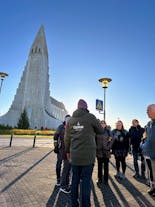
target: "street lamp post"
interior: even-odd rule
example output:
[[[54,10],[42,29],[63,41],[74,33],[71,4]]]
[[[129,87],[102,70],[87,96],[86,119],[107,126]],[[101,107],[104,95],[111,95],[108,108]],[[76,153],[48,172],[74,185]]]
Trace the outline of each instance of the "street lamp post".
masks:
[[[8,76],[8,74],[3,72],[0,72],[1,81],[0,86],[0,94],[1,92],[2,86],[4,78],[7,76]]]
[[[104,88],[104,114],[103,112],[104,116],[104,122],[106,119],[106,108],[105,110],[106,102],[106,88],[108,88],[109,81],[110,82],[113,80],[109,78],[102,78],[98,80],[100,81],[99,82],[103,83],[102,84],[102,88]]]

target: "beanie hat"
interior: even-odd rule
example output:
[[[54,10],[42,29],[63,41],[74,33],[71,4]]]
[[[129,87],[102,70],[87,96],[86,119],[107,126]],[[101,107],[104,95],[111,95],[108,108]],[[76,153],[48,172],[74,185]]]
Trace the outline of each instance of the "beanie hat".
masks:
[[[87,109],[88,106],[87,105],[86,101],[82,99],[81,98],[78,102],[78,109]]]

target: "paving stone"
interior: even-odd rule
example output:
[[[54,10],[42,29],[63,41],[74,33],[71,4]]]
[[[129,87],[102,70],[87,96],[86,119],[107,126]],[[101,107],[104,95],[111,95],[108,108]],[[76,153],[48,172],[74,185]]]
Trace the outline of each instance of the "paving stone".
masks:
[[[27,146],[17,146],[9,147],[0,146],[0,207],[71,207],[70,196],[59,191],[59,187],[54,186],[56,182],[55,167],[56,159],[56,155],[53,151],[52,147],[38,147],[34,148]],[[126,179],[121,181],[116,179],[114,175],[116,174],[115,162],[113,156],[111,159],[109,169],[110,174],[109,181],[109,185],[107,186],[103,184],[100,187],[96,185],[97,173],[97,163],[95,163],[92,182],[91,201],[92,207],[140,207],[155,207],[155,200],[147,194],[149,187],[145,184],[144,180],[137,180],[133,178],[134,171],[132,162],[133,162],[131,155],[129,155],[127,159],[127,164]]]

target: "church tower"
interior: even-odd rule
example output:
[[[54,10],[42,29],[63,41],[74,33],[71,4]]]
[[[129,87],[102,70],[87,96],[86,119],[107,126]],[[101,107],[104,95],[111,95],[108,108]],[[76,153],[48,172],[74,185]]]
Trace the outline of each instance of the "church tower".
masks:
[[[50,96],[49,85],[49,78],[48,55],[48,51],[46,41],[45,34],[43,26],[41,26],[39,31],[31,47],[26,65],[14,98],[14,100],[8,112],[4,115],[0,117],[0,123],[3,124],[8,125],[13,127],[17,125],[20,116],[24,109],[26,110],[29,119],[30,127],[33,128],[37,127],[38,128],[44,127],[45,128],[50,128],[55,129],[64,119],[64,117],[67,113],[64,104],[56,100]]]

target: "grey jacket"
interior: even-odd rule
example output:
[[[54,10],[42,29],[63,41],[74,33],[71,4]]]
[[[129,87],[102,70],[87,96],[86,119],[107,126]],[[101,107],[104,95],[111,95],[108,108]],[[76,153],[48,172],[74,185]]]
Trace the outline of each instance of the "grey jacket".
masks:
[[[102,134],[103,132],[103,128],[102,128],[100,123],[93,114],[89,113],[90,112],[86,109],[77,109],[73,114],[68,123],[65,132],[65,144],[66,152],[71,154],[70,155],[71,159],[71,163],[74,165],[82,166],[92,164],[95,162],[96,152],[96,148],[95,135],[98,134]]]
[[[110,130],[106,128],[104,128],[104,130],[103,134],[97,135],[96,138],[96,146],[97,144],[96,156],[99,158],[110,158],[111,153],[110,150],[112,146],[112,142],[110,140],[110,136],[112,139],[112,134]]]
[[[143,143],[142,148],[144,155],[148,156],[152,159],[155,159],[155,120],[151,120],[150,123],[149,121],[146,127],[146,131],[147,137],[145,140],[144,145]]]

